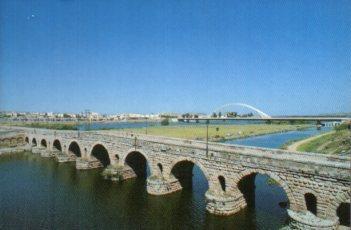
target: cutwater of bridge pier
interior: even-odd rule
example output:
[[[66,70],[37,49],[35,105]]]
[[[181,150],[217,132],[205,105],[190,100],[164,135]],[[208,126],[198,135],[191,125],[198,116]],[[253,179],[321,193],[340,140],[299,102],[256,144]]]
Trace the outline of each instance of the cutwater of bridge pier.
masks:
[[[199,167],[207,179],[209,188],[206,194],[206,209],[211,213],[217,215],[231,215],[236,213],[247,206],[249,192],[245,194],[247,190],[254,189],[253,182],[255,174],[266,174],[278,183],[284,190],[288,198],[288,213],[290,217],[290,229],[338,229],[339,225],[349,224],[349,220],[343,220],[338,214],[340,207],[350,207],[350,158],[346,157],[306,153],[289,152],[284,150],[228,145],[210,142],[207,147],[206,142],[134,134],[110,131],[76,132],[78,131],[59,131],[40,129],[28,129],[22,128],[25,142],[31,148],[33,153],[37,153],[45,157],[55,157],[59,162],[76,161],[76,168],[80,170],[101,167],[105,167],[104,176],[114,180],[125,180],[139,176],[146,176],[148,169],[147,186],[148,193],[154,195],[166,195],[180,190],[192,178],[192,169],[194,165]]]

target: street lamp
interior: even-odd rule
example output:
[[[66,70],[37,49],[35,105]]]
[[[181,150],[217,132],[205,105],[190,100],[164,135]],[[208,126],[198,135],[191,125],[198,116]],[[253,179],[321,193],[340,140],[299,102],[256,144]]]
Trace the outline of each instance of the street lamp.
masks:
[[[146,129],[145,132],[147,136],[148,133],[148,118],[146,118]]]
[[[208,130],[209,126],[209,120],[206,120],[206,157],[208,157],[208,138],[209,134]]]
[[[80,137],[79,124],[79,118],[77,118],[77,125],[76,123],[77,127],[77,135],[79,139]]]

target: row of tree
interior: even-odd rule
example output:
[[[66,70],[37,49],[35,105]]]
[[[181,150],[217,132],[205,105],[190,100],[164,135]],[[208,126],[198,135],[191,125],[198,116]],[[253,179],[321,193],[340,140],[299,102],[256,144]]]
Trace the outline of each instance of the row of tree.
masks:
[[[250,113],[240,115],[236,112],[227,112],[226,115],[226,117],[252,117],[253,115],[254,114],[250,112]],[[218,118],[216,117],[220,118],[222,117],[222,113],[220,112],[218,112],[218,114],[214,112],[212,115],[213,118]]]

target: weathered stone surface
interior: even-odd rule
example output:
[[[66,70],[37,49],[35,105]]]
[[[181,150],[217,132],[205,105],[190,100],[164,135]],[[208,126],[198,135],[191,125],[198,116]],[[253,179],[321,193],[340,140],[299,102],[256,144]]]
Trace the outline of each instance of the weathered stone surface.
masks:
[[[221,215],[225,216],[234,214],[236,213],[245,207],[246,207],[246,203],[244,198],[242,194],[217,194],[211,191],[207,191],[205,195],[206,197],[206,209],[211,213],[217,215]]]
[[[328,220],[319,218],[315,216],[315,215],[308,211],[298,212],[296,212],[292,210],[288,210],[288,214],[290,218],[289,229],[304,230],[334,230],[338,229],[338,219],[332,220]]]
[[[74,162],[76,159],[76,157],[71,155],[61,154],[55,154],[55,158],[59,163],[70,162]]]
[[[41,154],[43,150],[44,152],[45,150],[45,148],[43,147],[32,147],[32,152],[36,154]]]
[[[89,169],[99,168],[103,167],[103,166],[100,161],[99,161],[95,159],[89,159],[77,158],[76,161],[76,169],[80,170],[84,170]]]
[[[181,190],[182,188],[178,180],[179,179],[174,178],[168,179],[167,180],[161,177],[155,176],[151,176],[147,178],[147,192],[152,195],[164,195],[168,194]]]
[[[40,153],[41,157],[48,157],[46,158],[50,157],[54,157],[53,156],[52,152],[45,148],[43,149],[41,149]]]

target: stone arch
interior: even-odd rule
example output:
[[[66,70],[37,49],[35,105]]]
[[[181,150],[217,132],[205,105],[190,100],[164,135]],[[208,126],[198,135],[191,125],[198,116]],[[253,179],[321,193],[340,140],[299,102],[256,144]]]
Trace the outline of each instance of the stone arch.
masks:
[[[147,154],[142,150],[137,148],[138,149],[131,148],[133,149],[129,149],[126,154],[123,155],[122,159],[122,163],[126,164],[125,163],[125,161],[128,155],[133,152],[138,152],[145,157],[148,162],[150,162],[150,159],[149,159]]]
[[[222,191],[224,191],[225,193],[226,189],[226,181],[224,176],[220,175],[219,177],[218,175],[218,180],[222,189]]]
[[[349,189],[348,191],[340,192],[337,194],[331,202],[329,202],[329,205],[326,210],[326,214],[330,216],[327,217],[337,218],[337,214],[336,212],[341,203],[350,203],[351,197],[351,192]]]
[[[338,207],[336,211],[337,215],[337,216],[339,219],[339,221],[340,225],[348,227],[350,227],[350,202],[342,202]]]
[[[185,178],[188,179],[192,179],[192,174],[193,166],[195,166],[199,167],[207,182],[209,189],[212,187],[210,177],[207,170],[206,169],[201,163],[191,158],[187,157],[180,157],[173,161],[168,170],[165,174],[166,175],[170,178],[175,177],[178,179],[182,187],[184,187],[184,185],[189,186],[191,181],[186,181],[182,182],[179,177],[184,177],[184,175],[174,175],[175,171],[176,170],[180,168],[182,164],[184,169],[179,173],[184,174],[190,174],[191,172],[191,178]]]
[[[316,197],[317,201],[318,200],[317,191],[314,190],[310,188],[299,188],[299,196],[296,198],[298,199],[300,204],[302,204],[302,207],[304,211],[308,210],[307,206],[306,201],[305,195],[307,194],[311,194]],[[319,208],[317,204],[317,214],[318,212],[318,208]]]
[[[17,144],[17,138],[11,138],[10,141],[11,145],[14,146]]]
[[[124,156],[121,162],[125,165],[127,165],[132,168],[136,175],[139,176],[146,176],[147,172],[147,166],[149,167],[150,173],[152,176],[153,174],[153,169],[147,156],[142,150],[138,149],[130,149]],[[136,166],[139,164],[139,167]],[[144,159],[144,160],[142,159],[143,157]],[[130,159],[133,158],[135,159]]]
[[[306,207],[306,209],[317,216],[317,205],[318,201],[317,200],[317,196],[312,193],[305,193],[304,195],[304,199]]]
[[[53,146],[52,147],[60,151],[62,151],[62,149],[61,142],[57,139],[56,138],[53,142]]]
[[[29,139],[26,135],[25,140],[25,141],[28,145],[29,143]]]
[[[32,141],[32,146],[37,146],[37,143],[36,138],[33,138]]]
[[[70,153],[70,152],[74,154],[76,157],[80,157],[82,156],[81,151],[81,149],[79,143],[75,140],[73,140],[73,142],[72,140],[68,146],[68,151],[66,152]]]
[[[172,162],[167,173],[167,174],[170,178],[172,176],[171,172],[173,167],[178,163],[183,161],[187,161],[191,162],[195,165],[199,167],[205,176],[208,181],[210,181],[210,178],[206,168],[199,162],[194,160],[194,159],[187,157],[180,157],[178,158],[177,158],[173,161]]]
[[[44,139],[42,139],[40,143],[42,147],[48,148],[46,147],[48,147],[47,141]]]
[[[95,157],[96,159],[100,161],[101,164],[105,167],[109,165],[110,165],[111,161],[110,160],[109,153],[107,149],[103,144],[97,143],[96,145],[95,143],[91,149],[91,156]]]
[[[157,165],[159,169],[161,175],[163,172],[163,165],[160,163],[157,164]]]
[[[5,138],[2,140],[5,145],[10,145],[11,144],[11,140],[7,138]]]
[[[282,187],[288,198],[290,206],[290,210],[291,209],[296,211],[298,206],[297,205],[296,200],[293,194],[292,190],[286,182],[279,176],[274,173],[268,171],[257,169],[250,169],[240,172],[235,181],[236,187],[238,187],[239,183],[243,178],[252,174],[259,174],[266,175],[278,182],[281,187]]]
[[[120,159],[119,154],[115,154],[114,157],[116,163],[118,163]]]

